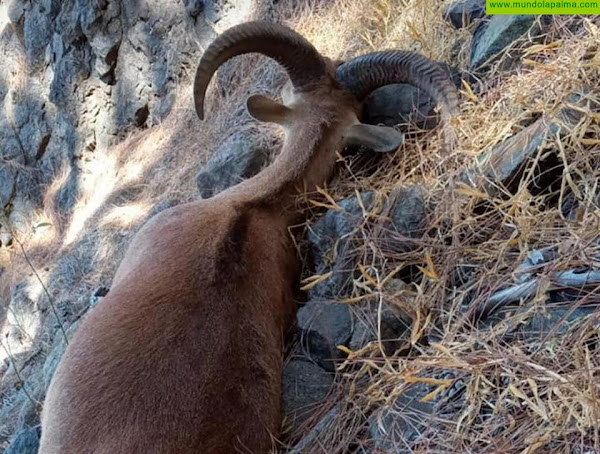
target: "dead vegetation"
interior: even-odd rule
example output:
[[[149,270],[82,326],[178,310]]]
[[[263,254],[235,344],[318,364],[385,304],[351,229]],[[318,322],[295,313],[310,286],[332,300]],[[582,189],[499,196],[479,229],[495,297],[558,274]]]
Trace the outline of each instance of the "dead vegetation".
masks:
[[[390,405],[414,383],[426,384],[429,394],[423,399],[436,402],[435,418],[410,446],[415,452],[600,452],[600,336],[598,288],[580,289],[572,300],[552,301],[548,290],[561,291],[552,280],[553,273],[587,266],[597,267],[600,255],[599,236],[600,113],[592,107],[600,101],[600,27],[597,17],[556,17],[541,35],[521,38],[474,83],[463,86],[458,147],[450,154],[440,155],[440,131],[426,132],[407,142],[399,152],[358,168],[355,156],[344,158],[339,178],[327,189],[330,201],[319,194],[306,194],[306,198],[326,205],[359,192],[372,191],[383,201],[395,187],[424,185],[431,207],[426,234],[411,253],[393,251],[394,232],[377,230],[380,211],[365,212],[363,223],[355,234],[356,271],[351,294],[340,296],[340,304],[350,304],[358,314],[366,303],[396,306],[412,320],[410,336],[395,355],[386,355],[376,341],[357,351],[348,351],[348,360],[339,367],[338,389],[314,416],[313,424],[334,405],[337,409],[304,452],[361,452],[369,445],[365,419],[381,406]],[[251,122],[242,104],[248,91],[268,92],[283,82],[282,72],[271,63],[257,57],[244,57],[226,65],[207,107],[208,121],[201,123],[194,117],[189,82],[181,83],[174,112],[162,125],[137,133],[88,165],[88,173],[80,175],[82,194],[71,213],[63,217],[53,211],[53,199],[61,188],[61,178],[45,191],[46,208],[28,221],[29,229],[16,235],[22,245],[0,251],[0,297],[5,307],[24,276],[34,319],[19,324],[19,314],[14,315],[10,329],[22,329],[21,344],[4,350],[20,376],[26,376],[28,354],[45,352],[56,333],[55,319],[42,285],[48,289],[52,303],[66,302],[81,310],[97,286],[108,285],[129,240],[146,219],[160,208],[195,198],[194,175],[224,136]],[[340,59],[373,50],[395,47],[414,50],[466,70],[471,36],[467,30],[457,31],[443,21],[441,0],[339,0],[328,2],[280,2],[276,10],[279,17],[308,38],[323,54]],[[460,177],[484,152],[543,117],[554,118],[574,93],[580,95],[578,122],[547,138],[516,184],[509,188],[492,181],[493,192],[466,185]],[[516,270],[531,251],[554,247],[558,252],[552,260],[535,270],[540,285],[532,299],[497,309],[493,323],[486,323],[480,307],[498,290],[518,282]],[[562,319],[568,323],[537,336],[531,321],[560,309],[565,310]],[[395,274],[411,265],[421,271],[401,290],[386,285]],[[551,154],[558,158],[545,170],[555,181],[543,181],[536,170]],[[593,308],[586,316],[570,319],[568,314],[583,307]],[[14,386],[12,375],[5,376],[2,393]],[[265,135],[279,134],[274,128],[260,126]],[[288,436],[297,441],[311,428]],[[22,252],[26,250],[37,275],[33,273]]]
[[[414,442],[404,442],[396,436],[394,452],[407,448],[417,452],[597,452],[600,448],[600,370],[597,284],[572,291],[569,297],[555,298],[557,292],[570,290],[554,280],[555,272],[598,266],[600,130],[598,109],[600,66],[598,18],[557,17],[541,34],[526,36],[501,55],[475,84],[464,83],[458,148],[452,155],[441,155],[438,135],[431,133],[407,144],[399,153],[375,164],[375,169],[355,168],[348,157],[344,174],[328,190],[332,201],[370,190],[382,201],[398,186],[424,185],[428,190],[429,203],[435,207],[429,215],[428,230],[417,249],[406,254],[392,250],[394,232],[380,232],[381,202],[364,213],[364,221],[354,235],[355,270],[351,294],[340,295],[340,304],[351,304],[355,312],[365,311],[367,303],[396,306],[413,321],[410,336],[396,354],[388,357],[376,341],[357,351],[348,351],[348,360],[339,367],[340,391],[314,420],[318,421],[331,408],[336,408],[305,452],[363,452],[370,444],[365,419],[379,408],[391,405],[417,383],[427,386],[422,401],[435,402],[434,416]],[[363,38],[372,49],[396,45],[416,49],[432,57],[466,69],[470,36],[450,29],[440,20],[440,10],[427,2],[411,2],[398,18],[391,2],[375,2],[370,15],[362,15],[368,25]],[[581,95],[574,108],[581,114],[575,123],[562,123],[561,132],[547,138],[529,163],[509,185],[488,179],[481,189],[464,184],[462,176],[467,168],[478,167],[477,157],[545,116],[555,122],[565,105],[574,106],[572,94]],[[497,308],[492,322],[484,319],[486,303],[495,292],[518,282],[517,268],[532,250],[556,249],[555,257],[535,270],[539,285],[532,298]],[[422,273],[401,291],[387,285],[398,271],[416,265]],[[570,211],[565,208],[567,200],[577,200]],[[587,315],[572,316],[584,307]],[[308,196],[324,202],[319,194]]]

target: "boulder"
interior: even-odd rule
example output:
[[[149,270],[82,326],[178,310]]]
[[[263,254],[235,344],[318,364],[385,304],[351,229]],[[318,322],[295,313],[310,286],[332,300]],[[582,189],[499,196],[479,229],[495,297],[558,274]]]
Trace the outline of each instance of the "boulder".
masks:
[[[475,165],[466,171],[462,176],[463,181],[473,187],[483,188],[491,193],[498,192],[498,185],[514,189],[519,185],[519,175],[528,161],[532,158],[548,136],[559,131],[559,127],[547,118],[543,117],[508,139],[483,153],[478,159]]]
[[[351,316],[347,305],[339,303],[327,302],[321,303],[309,302],[297,312],[297,325],[300,332],[300,342],[304,352],[309,358],[317,363],[328,371],[335,371],[335,361],[345,356],[336,346],[341,345],[348,346],[353,330]]]
[[[309,299],[320,300],[331,299],[344,294],[351,277],[354,260],[351,253],[352,234],[364,220],[362,205],[367,210],[371,209],[375,201],[375,194],[371,193],[359,193],[360,200],[355,197],[350,197],[339,202],[340,211],[330,210],[315,223],[309,231],[308,240],[315,267],[315,274],[323,274],[332,271],[331,277],[313,287],[309,293]],[[326,258],[332,255],[336,256],[336,260],[331,264]],[[335,254],[331,252],[336,248]]]
[[[12,199],[14,194],[16,178],[17,174],[16,170],[10,167],[6,164],[0,161],[0,209],[4,208]]]
[[[436,103],[424,92],[411,84],[390,84],[374,90],[366,99],[363,111],[363,122],[370,124],[383,124],[387,126],[402,125],[405,131],[408,125],[413,125],[421,129],[431,129],[437,125],[437,117],[435,111]]]
[[[39,444],[41,433],[41,426],[27,428],[17,433],[13,438],[5,453],[6,454],[37,454],[39,449]]]
[[[377,202],[374,193],[360,193],[360,202],[354,195],[337,203],[342,210],[330,210],[310,228],[308,239],[316,274],[332,273],[331,277],[313,287],[309,293],[309,299],[319,300],[335,298],[347,292],[354,268],[353,245],[353,233],[365,220],[363,209],[371,211]],[[381,221],[381,241],[386,241],[395,252],[407,252],[415,247],[415,240],[423,236],[427,211],[424,198],[425,192],[419,185],[407,188],[396,188],[390,193],[381,210],[382,219],[388,217],[390,221]],[[337,259],[331,263],[326,259],[332,255]],[[393,237],[391,241],[387,241],[386,235]]]
[[[319,435],[329,427],[336,424],[336,419],[340,415],[340,410],[338,406],[335,406],[325,414],[313,428],[295,444],[288,454],[301,454],[307,452],[312,452],[310,450],[315,442],[318,442]]]
[[[286,422],[290,424],[292,432],[313,416],[316,408],[322,403],[329,393],[333,382],[334,375],[326,371],[306,358],[300,357],[295,357],[285,364],[283,372],[283,405]]]
[[[79,167],[84,166],[82,157],[94,152],[102,152],[122,139],[130,130],[154,124],[167,116],[173,104],[177,78],[181,76],[181,67],[197,61],[201,51],[195,42],[195,27],[190,24],[189,14],[198,14],[199,31],[210,28],[200,15],[203,1],[189,0],[185,5],[179,0],[114,2],[103,0],[46,0],[38,2],[10,0],[5,7],[12,26],[4,28],[0,48],[0,56],[6,64],[0,69],[0,146],[2,156],[0,167],[0,206],[5,206],[8,199],[34,200],[39,209],[45,189],[63,172],[71,170],[69,181],[60,189],[56,206],[60,215],[67,215],[79,195]],[[4,165],[4,161],[22,159],[28,170],[18,177]]]
[[[521,338],[525,337],[530,340],[537,339],[541,341],[551,335],[556,336],[560,336],[565,335],[571,326],[575,323],[591,315],[600,313],[599,305],[597,299],[590,305],[578,305],[578,301],[584,296],[574,291],[549,292],[549,302],[547,306],[536,311],[530,319],[520,327],[519,332]]]
[[[354,327],[351,339],[349,343],[349,348],[354,351],[359,350],[372,341],[380,340],[382,349],[386,355],[392,355],[402,345],[402,341],[407,339],[405,335],[410,332],[411,320],[404,316],[392,305],[385,303],[380,311],[379,303],[366,303],[362,308],[361,314],[354,323]]]
[[[435,101],[425,92],[410,84],[391,84],[379,88],[370,93],[364,102],[363,113],[363,122],[371,124],[383,124],[387,126],[399,126],[402,131],[407,131],[412,127],[428,130],[433,128],[438,124],[439,116],[435,110],[437,106]],[[449,76],[457,87],[461,86],[463,78],[470,80],[470,76],[441,62],[437,63]]]
[[[469,67],[473,70],[478,69],[484,65],[490,59],[502,51],[526,33],[534,24],[536,20],[536,16],[530,15],[494,15],[488,20],[481,23],[474,33],[471,50]]]
[[[204,0],[183,0],[186,10],[187,13],[194,19],[202,13],[204,9]]]
[[[23,0],[8,0],[6,3],[6,9],[7,15],[11,23],[16,24],[20,21],[23,16],[25,7]]]
[[[344,354],[337,345],[351,346],[358,348],[373,339],[373,320],[364,320],[359,324],[353,320],[348,305],[334,301],[350,296],[351,286],[356,260],[353,244],[353,234],[365,220],[363,208],[368,211],[374,208],[377,201],[374,193],[363,193],[356,197],[350,197],[337,203],[342,210],[330,210],[310,228],[308,239],[316,274],[330,274],[329,278],[319,283],[308,291],[308,303],[298,311],[297,322],[304,351],[313,360],[328,370],[335,370],[335,361],[344,358]],[[381,227],[378,241],[386,242],[386,246],[399,253],[413,250],[416,241],[424,232],[426,211],[423,188],[416,186],[408,188],[398,188],[392,191],[383,205]],[[386,311],[383,333],[386,339],[395,339],[385,346],[391,350],[399,346],[398,340],[409,323],[397,314]],[[332,256],[337,257],[331,263],[327,258]]]
[[[227,139],[216,151],[206,165],[196,176],[196,182],[201,198],[209,198],[238,183],[256,174],[267,164],[269,156],[268,148],[259,142],[255,135],[250,133],[238,132]]]
[[[407,387],[403,394],[399,396],[391,406],[378,409],[369,417],[368,423],[372,452],[381,452],[408,453],[413,452],[409,449],[410,443],[418,439],[427,429],[435,419],[433,402],[420,402],[431,390],[427,386],[417,383]]]
[[[486,0],[458,0],[447,7],[444,13],[444,18],[451,23],[454,27],[458,29],[466,27],[476,20],[486,16]]]
[[[425,233],[427,209],[425,202],[425,189],[419,185],[406,188],[396,188],[390,194],[387,206],[387,211],[388,215],[391,220],[391,227],[406,239],[404,244],[396,244],[396,250],[411,250],[413,246],[411,239],[418,239]]]

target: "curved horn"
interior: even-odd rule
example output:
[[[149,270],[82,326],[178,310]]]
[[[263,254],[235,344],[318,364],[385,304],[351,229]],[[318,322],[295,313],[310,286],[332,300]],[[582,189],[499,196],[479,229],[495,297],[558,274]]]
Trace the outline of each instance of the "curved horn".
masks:
[[[361,101],[372,91],[382,86],[397,83],[408,83],[414,85],[423,90],[437,102],[441,109],[442,120],[447,124],[452,116],[458,115],[458,91],[447,74],[438,64],[415,52],[391,50],[372,53],[357,57],[339,66],[336,71],[336,77],[341,86],[355,95]]]
[[[200,119],[204,119],[204,99],[207,87],[214,73],[220,65],[232,57],[247,53],[257,52],[274,59],[285,68],[293,84],[297,88],[305,86],[319,79],[326,74],[326,65],[324,60],[315,48],[304,38],[294,31],[282,25],[265,22],[247,22],[231,28],[217,37],[204,53],[196,71],[194,85],[194,99],[196,111]]]

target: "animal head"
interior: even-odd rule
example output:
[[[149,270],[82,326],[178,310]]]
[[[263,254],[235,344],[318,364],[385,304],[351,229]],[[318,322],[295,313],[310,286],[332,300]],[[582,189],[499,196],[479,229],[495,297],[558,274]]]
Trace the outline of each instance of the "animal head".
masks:
[[[336,118],[343,124],[339,129],[342,145],[363,145],[376,151],[384,152],[397,150],[404,136],[393,128],[362,124],[358,119],[361,103],[370,92],[382,86],[394,83],[410,83],[424,90],[440,104],[442,120],[447,123],[457,112],[458,99],[455,87],[445,72],[435,63],[416,53],[403,51],[388,51],[369,54],[338,64],[323,56],[301,35],[282,25],[265,22],[249,22],[234,27],[219,36],[206,50],[197,69],[194,86],[195,108],[200,119],[204,119],[204,99],[209,82],[219,66],[232,57],[246,53],[257,52],[274,59],[286,69],[289,79],[282,92],[283,104],[262,95],[251,95],[246,102],[250,114],[259,121],[272,122],[291,130],[324,112],[337,112]]]

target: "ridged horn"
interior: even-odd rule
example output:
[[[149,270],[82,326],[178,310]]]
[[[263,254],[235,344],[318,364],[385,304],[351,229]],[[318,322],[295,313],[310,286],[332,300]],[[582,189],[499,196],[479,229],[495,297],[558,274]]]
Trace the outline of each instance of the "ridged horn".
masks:
[[[230,58],[243,54],[256,52],[267,56],[275,60],[285,68],[295,88],[300,88],[321,79],[326,73],[326,65],[324,60],[315,48],[302,36],[285,26],[267,22],[258,21],[240,24],[229,29],[217,37],[213,43],[206,49],[196,70],[194,85],[194,101],[197,114],[200,119],[204,119],[204,100],[208,84],[218,67]]]
[[[415,52],[394,50],[371,53],[354,58],[339,66],[336,71],[336,77],[341,86],[352,93],[361,101],[370,93],[381,86],[398,83],[409,83],[423,90],[433,98],[440,107],[442,120],[447,123],[451,117],[458,115],[458,93],[456,88],[448,75],[438,64]]]

